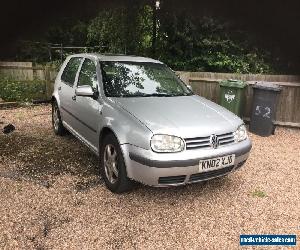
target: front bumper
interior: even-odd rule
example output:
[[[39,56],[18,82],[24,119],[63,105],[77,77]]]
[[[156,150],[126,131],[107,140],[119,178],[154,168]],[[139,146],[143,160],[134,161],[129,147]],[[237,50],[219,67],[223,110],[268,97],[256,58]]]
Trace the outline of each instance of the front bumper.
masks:
[[[251,141],[248,139],[245,141],[217,148],[218,149],[207,149],[187,150],[177,153],[156,153],[150,150],[146,150],[132,145],[126,144],[121,145],[127,170],[128,177],[132,179],[147,185],[160,187],[167,186],[175,186],[207,180],[228,174],[238,169],[244,164],[248,157],[252,146]],[[225,155],[235,154],[235,161],[233,166],[205,172],[199,172],[199,160],[225,156]]]

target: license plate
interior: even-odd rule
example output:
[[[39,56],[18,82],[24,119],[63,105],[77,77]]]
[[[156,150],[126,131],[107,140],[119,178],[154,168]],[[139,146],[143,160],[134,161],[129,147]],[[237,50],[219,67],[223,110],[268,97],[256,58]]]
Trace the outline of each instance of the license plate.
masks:
[[[199,171],[201,172],[210,171],[216,169],[227,167],[233,165],[234,165],[235,155],[233,154],[231,155],[220,157],[210,159],[202,160],[199,161]]]

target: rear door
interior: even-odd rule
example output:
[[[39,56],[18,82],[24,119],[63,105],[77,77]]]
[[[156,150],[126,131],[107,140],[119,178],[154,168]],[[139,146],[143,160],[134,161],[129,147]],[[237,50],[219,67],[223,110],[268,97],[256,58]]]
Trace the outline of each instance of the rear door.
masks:
[[[99,140],[97,132],[101,117],[101,111],[103,106],[102,101],[100,97],[96,98],[81,96],[76,96],[75,113],[79,120],[78,126],[78,130],[79,134],[83,136],[86,141],[96,150]],[[99,85],[97,73],[97,62],[92,59],[85,58],[80,70],[77,83],[77,87],[82,86],[88,85],[92,87],[94,91],[99,93]]]
[[[74,84],[78,76],[78,70],[81,64],[82,64],[83,58],[79,57],[72,57],[67,64],[61,76],[61,79],[60,84],[58,87],[58,93],[60,101],[60,110],[62,117],[63,121],[68,125],[73,128],[75,123],[75,119],[73,113],[73,108],[75,92]]]

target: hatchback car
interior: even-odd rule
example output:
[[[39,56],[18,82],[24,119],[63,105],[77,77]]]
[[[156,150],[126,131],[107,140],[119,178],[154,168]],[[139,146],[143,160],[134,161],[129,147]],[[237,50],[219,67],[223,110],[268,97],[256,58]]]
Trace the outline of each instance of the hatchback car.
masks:
[[[148,185],[160,187],[181,185],[203,181],[222,176],[232,172],[241,167],[248,158],[251,147],[251,142],[248,137],[245,126],[240,118],[224,108],[196,94],[175,75],[173,71],[160,61],[141,57],[118,55],[78,54],[67,57],[56,78],[52,100],[52,119],[54,132],[58,135],[63,135],[67,130],[99,156],[100,171],[108,189],[117,193],[129,190],[135,181]]]

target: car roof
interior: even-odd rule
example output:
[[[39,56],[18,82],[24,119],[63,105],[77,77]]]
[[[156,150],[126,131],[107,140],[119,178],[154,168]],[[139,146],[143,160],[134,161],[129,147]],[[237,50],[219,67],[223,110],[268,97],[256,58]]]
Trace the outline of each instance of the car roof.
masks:
[[[100,61],[118,61],[137,62],[147,62],[154,63],[163,64],[163,63],[157,60],[151,58],[135,56],[131,55],[126,55],[112,54],[108,54],[90,53],[83,53],[79,54],[74,54],[69,57],[91,57]]]

